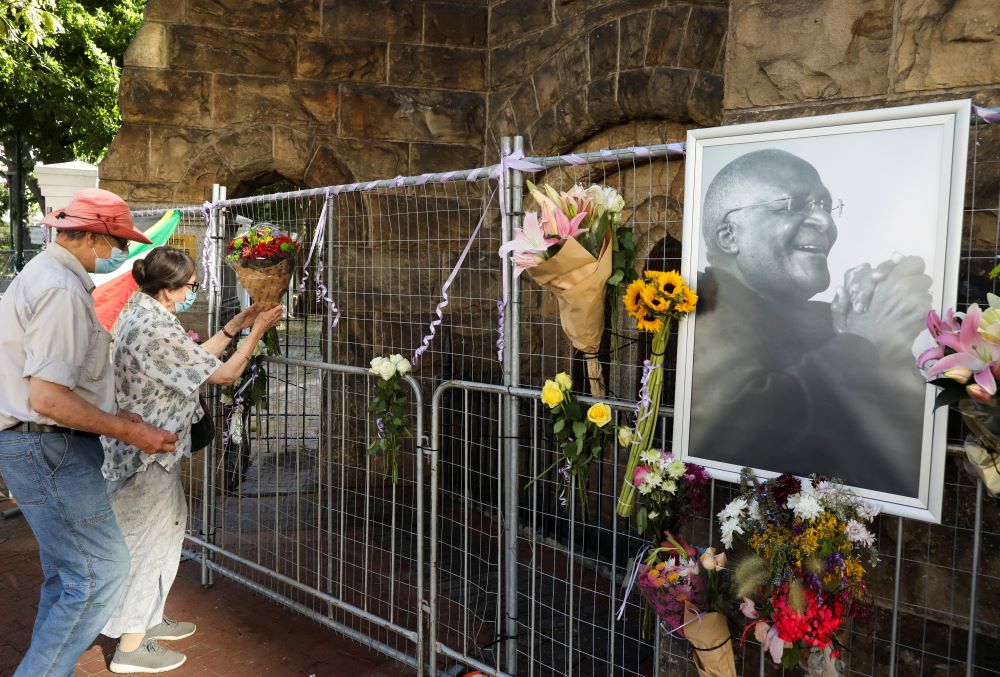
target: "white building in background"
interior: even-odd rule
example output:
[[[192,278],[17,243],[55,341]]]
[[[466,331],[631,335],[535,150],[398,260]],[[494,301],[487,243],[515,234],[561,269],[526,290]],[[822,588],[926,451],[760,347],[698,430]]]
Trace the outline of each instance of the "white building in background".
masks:
[[[44,214],[66,206],[77,191],[83,188],[97,188],[99,183],[97,166],[83,161],[76,160],[69,162],[50,164],[37,163],[34,170],[44,201]],[[32,244],[41,243],[40,229],[32,224],[30,231]],[[42,215],[33,215],[28,222],[34,224]]]

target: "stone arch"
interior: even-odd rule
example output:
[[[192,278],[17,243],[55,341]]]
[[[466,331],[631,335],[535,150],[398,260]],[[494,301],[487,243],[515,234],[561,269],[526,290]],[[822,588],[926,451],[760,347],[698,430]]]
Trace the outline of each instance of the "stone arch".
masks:
[[[559,48],[540,59],[527,77],[499,70],[500,86],[509,85],[508,94],[493,110],[490,128],[505,134],[524,133],[531,154],[564,153],[604,129],[635,121],[670,121],[705,126],[719,123],[722,113],[724,44],[728,16],[724,7],[681,5],[615,17],[576,36],[570,35],[574,26],[569,20],[561,28],[567,32]],[[516,46],[506,48],[516,55]]]
[[[214,182],[227,186],[229,197],[238,197],[251,193],[254,188],[284,179],[304,188],[310,188],[354,182],[354,174],[335,150],[316,137],[291,127],[281,125],[259,124],[228,132],[204,147],[193,159],[176,188],[174,199],[204,199]]]

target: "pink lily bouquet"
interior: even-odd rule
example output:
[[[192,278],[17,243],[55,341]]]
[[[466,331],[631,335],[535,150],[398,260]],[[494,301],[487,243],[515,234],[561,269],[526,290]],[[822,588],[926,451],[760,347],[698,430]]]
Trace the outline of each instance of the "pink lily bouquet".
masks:
[[[586,355],[590,392],[597,397],[605,395],[604,380],[597,354],[605,328],[604,301],[606,288],[610,287],[618,297],[623,294],[626,286],[635,278],[634,263],[636,247],[632,229],[619,225],[624,207],[624,199],[612,188],[595,184],[587,188],[575,184],[569,191],[558,191],[548,184],[540,188],[528,181],[529,192],[541,211],[528,212],[513,238],[500,247],[499,254],[503,258],[509,254],[515,267],[515,277],[526,271],[534,281],[554,294],[559,305],[561,326],[574,347]]]
[[[1000,376],[1000,297],[987,293],[988,307],[984,310],[976,303],[971,304],[964,313],[949,309],[941,316],[932,309],[927,315],[927,328],[914,340],[913,351],[917,365],[929,382],[941,389],[935,400],[935,407],[956,404],[967,426],[974,433],[966,440],[964,448],[971,469],[982,480],[987,491],[994,496],[1000,495],[1000,405],[997,393]]]

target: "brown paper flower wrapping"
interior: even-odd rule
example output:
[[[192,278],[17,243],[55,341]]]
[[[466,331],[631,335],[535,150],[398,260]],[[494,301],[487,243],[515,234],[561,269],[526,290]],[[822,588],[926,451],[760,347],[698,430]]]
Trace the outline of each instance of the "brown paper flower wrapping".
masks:
[[[295,267],[295,260],[293,256],[272,266],[264,268],[250,268],[231,264],[237,275],[241,284],[248,292],[261,311],[267,311],[280,303],[286,292]]]
[[[686,603],[684,633],[694,649],[694,661],[700,677],[737,677],[731,637],[727,620],[723,614],[716,612],[703,613],[699,618],[697,609]]]
[[[557,254],[537,265],[526,269],[531,278],[543,288],[553,293],[557,299],[561,324],[564,332],[575,348],[589,355],[597,355],[605,328],[605,297],[606,283],[612,272],[612,257],[610,233],[604,239],[597,259],[575,239],[566,240]],[[604,380],[599,360],[596,356],[587,358],[587,368],[591,394],[599,397],[605,395]]]

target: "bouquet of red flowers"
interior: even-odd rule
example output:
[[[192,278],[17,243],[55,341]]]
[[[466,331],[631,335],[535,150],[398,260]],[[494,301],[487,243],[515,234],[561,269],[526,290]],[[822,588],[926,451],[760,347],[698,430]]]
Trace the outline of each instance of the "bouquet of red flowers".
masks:
[[[287,234],[266,223],[251,228],[232,239],[227,248],[226,261],[236,272],[243,287],[247,289],[254,301],[263,312],[278,304],[285,293],[295,267],[295,259],[301,244],[294,235]]]

